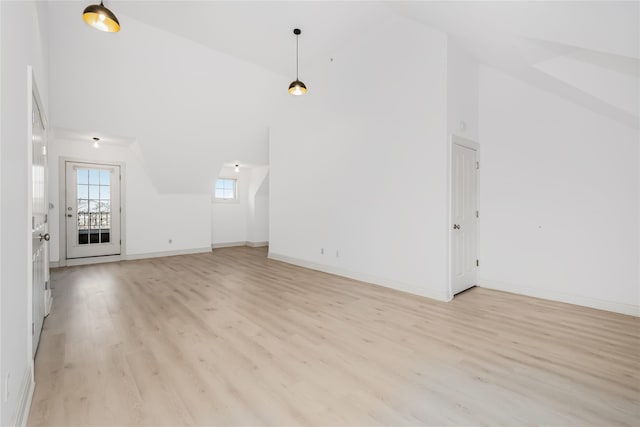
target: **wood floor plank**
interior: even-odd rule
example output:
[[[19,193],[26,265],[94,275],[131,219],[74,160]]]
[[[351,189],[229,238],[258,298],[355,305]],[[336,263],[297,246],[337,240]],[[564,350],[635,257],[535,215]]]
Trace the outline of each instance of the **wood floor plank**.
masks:
[[[265,248],[224,248],[211,253],[57,269],[52,272],[53,308],[45,323],[36,361],[36,388],[29,418],[29,426],[104,425],[338,426],[491,425],[604,425],[637,426],[640,419],[640,318],[478,288],[471,289],[448,304],[267,259]]]

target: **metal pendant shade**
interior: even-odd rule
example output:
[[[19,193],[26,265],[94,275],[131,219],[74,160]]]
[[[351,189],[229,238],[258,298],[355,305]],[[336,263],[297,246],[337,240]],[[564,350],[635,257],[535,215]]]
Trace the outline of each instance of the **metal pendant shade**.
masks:
[[[303,82],[299,80],[298,73],[298,37],[301,33],[301,30],[296,28],[292,31],[296,37],[296,80],[291,83],[288,89],[288,91],[290,94],[298,96],[307,93],[307,87]]]
[[[306,93],[307,89],[305,85],[302,81],[296,80],[295,81],[291,83],[288,90],[290,94],[295,95],[302,95]]]
[[[100,4],[91,5],[86,8],[83,13],[83,20],[92,27],[98,30],[106,32],[118,32],[120,29],[120,25],[118,20],[114,13],[103,5],[102,0]]]

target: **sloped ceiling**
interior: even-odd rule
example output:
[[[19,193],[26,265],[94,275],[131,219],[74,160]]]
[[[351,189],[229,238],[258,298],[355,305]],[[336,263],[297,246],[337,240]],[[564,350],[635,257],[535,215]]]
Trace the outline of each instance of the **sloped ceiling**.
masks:
[[[105,2],[119,17],[123,30],[117,34],[104,34],[88,28],[80,18],[83,8],[92,1],[49,2],[50,66],[50,112],[52,126],[82,135],[98,132],[138,141],[148,172],[160,192],[206,193],[223,163],[236,161],[264,165],[268,160],[268,128],[276,108],[283,103],[306,102],[285,92],[295,73],[295,39],[291,33],[294,26],[304,29],[300,41],[300,74],[304,81],[312,82],[315,74],[345,45],[365,38],[393,16],[399,15],[445,32],[478,60],[628,126],[638,127],[640,62],[639,2],[350,2],[136,1],[116,0]]]
[[[390,10],[384,2],[314,1],[161,1],[145,2],[115,1],[111,3],[119,12],[145,23],[171,32],[211,48],[250,62],[289,77],[295,70],[295,39],[292,33],[293,28],[301,28],[300,43],[302,72],[305,65],[325,59],[344,43],[384,21]]]
[[[447,33],[480,61],[626,125],[638,128],[640,85],[640,2],[593,1],[543,2],[480,2],[399,2],[393,4],[393,9],[398,13]]]
[[[435,1],[387,2],[268,2],[162,2],[150,7],[145,3],[122,2],[122,11],[149,24],[161,27],[208,46],[284,74],[290,73],[293,67],[289,33],[281,30],[295,23],[305,29],[303,41],[305,60],[309,64],[327,59],[337,47],[378,24],[390,13],[397,13],[448,33],[479,60],[611,118],[634,127],[638,126],[638,101],[640,69],[640,3],[631,1],[503,2],[486,1],[454,2]],[[266,45],[257,48],[256,40]]]

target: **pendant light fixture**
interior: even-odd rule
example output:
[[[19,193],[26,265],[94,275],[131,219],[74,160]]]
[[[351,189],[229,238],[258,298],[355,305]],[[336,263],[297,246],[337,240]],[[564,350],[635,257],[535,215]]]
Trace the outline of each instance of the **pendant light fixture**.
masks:
[[[307,93],[307,89],[304,83],[298,79],[298,74],[298,37],[301,33],[300,29],[297,28],[292,31],[296,37],[296,80],[291,83],[288,90],[290,94],[298,96]]]
[[[101,3],[88,6],[83,13],[83,20],[90,26],[98,30],[106,32],[118,32],[120,29],[120,24],[115,14],[103,5],[103,1],[101,0]]]

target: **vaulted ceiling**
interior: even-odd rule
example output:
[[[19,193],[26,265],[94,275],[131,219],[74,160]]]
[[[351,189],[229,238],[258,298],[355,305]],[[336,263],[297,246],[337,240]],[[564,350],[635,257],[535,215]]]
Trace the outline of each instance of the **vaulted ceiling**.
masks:
[[[639,2],[409,2],[135,1],[113,0],[106,3],[119,17],[123,30],[118,34],[106,34],[91,30],[79,19],[83,8],[92,1],[49,2],[51,119],[54,127],[88,133],[100,132],[138,140],[147,166],[161,192],[184,192],[188,181],[190,192],[208,191],[211,181],[223,163],[236,160],[259,165],[268,161],[268,129],[276,104],[287,101],[286,87],[295,74],[295,40],[290,30],[300,26],[300,74],[311,82],[319,69],[346,45],[365,38],[390,19],[401,17],[441,30],[480,61],[619,122],[637,128],[639,119],[640,39],[639,29],[640,11]],[[187,165],[182,183],[166,173],[175,164]]]
[[[443,1],[379,2],[156,2],[124,2],[113,2],[124,13],[148,24],[163,28],[197,42],[285,75],[292,73],[291,34],[285,30],[295,24],[304,28],[303,49],[305,63],[327,60],[341,45],[381,23],[390,13],[396,13],[447,33],[468,50],[479,60],[619,121],[637,126],[640,67],[640,2],[498,2],[488,1],[450,2]]]

